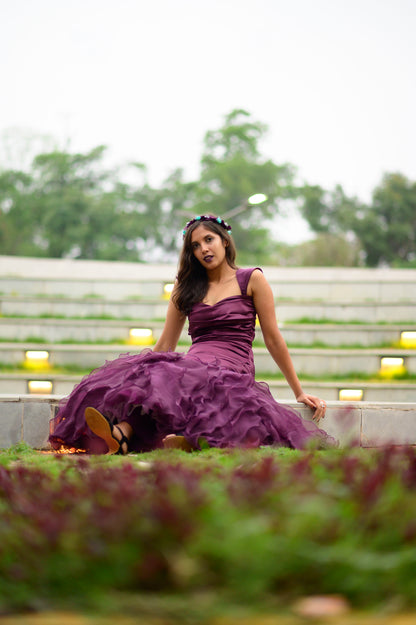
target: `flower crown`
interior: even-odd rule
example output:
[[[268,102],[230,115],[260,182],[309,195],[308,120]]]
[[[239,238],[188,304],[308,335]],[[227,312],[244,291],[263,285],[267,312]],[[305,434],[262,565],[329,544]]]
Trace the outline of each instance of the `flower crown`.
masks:
[[[184,237],[189,227],[196,222],[200,222],[209,221],[216,223],[223,227],[230,235],[232,231],[231,226],[220,217],[218,217],[207,215],[199,215],[186,223],[185,227],[183,231],[183,237]]]

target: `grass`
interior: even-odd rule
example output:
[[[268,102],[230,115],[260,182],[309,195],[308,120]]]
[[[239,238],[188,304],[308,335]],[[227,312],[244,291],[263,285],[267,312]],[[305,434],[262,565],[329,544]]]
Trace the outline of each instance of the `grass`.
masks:
[[[329,325],[346,326],[350,325],[371,326],[400,326],[404,325],[415,326],[415,320],[407,321],[387,321],[367,322],[363,320],[350,320],[346,321],[322,317],[321,318],[308,317],[304,316],[302,317],[284,321],[282,326],[297,325]]]
[[[362,349],[389,349],[393,348],[398,349],[404,349],[398,341],[375,343],[363,345],[362,343],[353,343],[329,344],[322,341],[315,341],[308,343],[299,343],[288,341],[286,342],[289,348],[309,349],[351,350]],[[257,339],[253,341],[253,348],[264,348],[266,344],[262,341]]]
[[[360,381],[373,382],[380,382],[391,383],[403,381],[416,382],[416,374],[406,372],[395,374],[391,377],[387,378],[379,373],[367,374],[352,371],[345,374],[318,376],[314,376],[299,372],[299,378],[304,381],[319,382],[341,382],[344,384],[352,383]],[[266,381],[280,380],[284,380],[283,374],[278,373],[274,374],[257,372],[256,377],[260,380]]]
[[[30,376],[37,375],[47,376],[50,375],[69,375],[74,374],[85,375],[91,372],[92,368],[86,369],[77,365],[53,366],[46,368],[35,368],[35,367],[28,369],[22,362],[20,365],[16,365],[0,362],[0,373],[9,374],[18,374],[25,373],[27,376],[30,372]]]
[[[53,342],[42,336],[29,335],[24,338],[0,337],[0,343],[17,343],[15,344],[28,343],[62,345],[127,345],[134,347],[140,347],[140,345],[132,345],[128,339],[120,337],[106,340],[100,339],[89,340],[63,339]],[[310,343],[297,343],[292,341],[285,341],[290,349],[317,349],[340,350],[375,349],[406,349],[397,341],[373,343],[364,345],[361,343],[351,343],[329,344],[322,341],[314,341]],[[265,343],[260,339],[255,339],[252,344],[253,348],[265,348]],[[190,339],[188,340],[180,340],[177,346],[184,347],[188,347],[192,344]],[[149,325],[149,323],[143,325]]]
[[[21,443],[0,453],[0,611],[71,608],[144,613],[177,619],[183,623],[202,623],[217,610],[229,610],[233,615],[287,610],[300,597],[311,594],[343,594],[356,609],[415,608],[414,579],[416,564],[416,452],[413,448],[359,449],[316,451],[297,451],[286,449],[229,450],[207,449],[190,455],[173,449],[122,457],[42,454]]]
[[[382,382],[390,384],[397,382],[407,382],[411,383],[416,382],[416,374],[406,372],[397,374],[393,377],[387,379],[383,376],[377,373],[371,374],[365,374],[357,372],[350,372],[340,375],[336,375],[314,376],[300,373],[299,376],[303,381],[316,382],[333,382],[345,384],[360,382],[378,383]],[[86,369],[78,365],[52,366],[47,369],[37,368],[28,369],[23,363],[17,365],[0,362],[0,373],[7,374],[21,374],[23,373],[33,375],[51,376],[56,375],[86,375],[91,372],[92,368]],[[256,379],[260,381],[270,382],[284,380],[284,374],[256,371]]]
[[[327,318],[316,318],[303,316],[302,318],[288,319],[280,323],[283,328],[295,325],[325,325],[348,326],[385,326],[400,327],[404,326],[415,327],[415,320],[386,321],[368,322],[364,320],[339,320]],[[97,320],[120,321],[133,321],[137,324],[154,323],[164,323],[166,317],[140,320],[136,318],[122,316],[102,315],[71,316],[56,314],[43,313],[38,315],[9,314],[5,315],[0,315],[0,318],[9,319],[54,319],[77,320]]]
[[[62,345],[118,345],[123,346],[127,345],[136,348],[141,346],[131,344],[128,339],[118,338],[103,340],[101,339],[87,340],[62,339],[58,342],[50,342],[47,338],[38,336],[29,336],[22,338],[16,338],[0,337],[0,343],[13,343],[20,344],[24,343],[43,344],[49,344],[57,346]],[[364,346],[358,343],[344,344],[327,344],[321,341],[316,341],[307,344],[301,343],[286,342],[290,349],[325,349],[332,350],[336,349],[340,350],[373,349],[404,349],[398,342],[384,343],[376,343]],[[189,348],[191,344],[191,340],[180,340],[177,347],[184,347]],[[265,348],[264,342],[256,339],[253,343],[253,348]]]

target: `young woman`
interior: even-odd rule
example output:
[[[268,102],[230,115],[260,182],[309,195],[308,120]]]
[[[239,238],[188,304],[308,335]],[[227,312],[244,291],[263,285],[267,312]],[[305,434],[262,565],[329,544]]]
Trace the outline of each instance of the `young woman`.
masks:
[[[133,355],[127,354],[105,364],[84,378],[68,397],[61,402],[57,415],[52,423],[50,441],[54,449],[62,445],[81,448],[91,453],[123,453],[148,450],[162,446],[198,449],[202,440],[214,447],[253,447],[268,445],[303,448],[311,444],[325,447],[336,445],[335,441],[316,425],[325,415],[326,404],[318,397],[304,393],[296,373],[285,342],[277,326],[274,299],[270,286],[259,268],[239,269],[235,263],[236,252],[229,225],[220,218],[209,215],[196,217],[186,224],[176,283],[169,303],[164,329],[154,348]],[[312,421],[302,419],[296,411],[275,401],[266,384],[255,381],[252,344],[257,315],[266,346],[291,388],[297,400],[314,410]],[[174,352],[187,317],[192,344],[187,354]]]

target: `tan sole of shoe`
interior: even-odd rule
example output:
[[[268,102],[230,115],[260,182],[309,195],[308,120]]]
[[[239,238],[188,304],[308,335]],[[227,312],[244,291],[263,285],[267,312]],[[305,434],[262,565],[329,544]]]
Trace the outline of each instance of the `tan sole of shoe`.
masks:
[[[113,437],[111,425],[104,416],[99,411],[92,407],[87,407],[85,410],[85,417],[87,424],[91,431],[104,440],[108,447],[108,451],[106,455],[112,455],[118,452],[120,448],[118,441]]]
[[[187,452],[191,452],[194,450],[190,443],[187,441],[185,437],[172,434],[170,434],[163,439],[163,445],[165,449],[180,449]]]

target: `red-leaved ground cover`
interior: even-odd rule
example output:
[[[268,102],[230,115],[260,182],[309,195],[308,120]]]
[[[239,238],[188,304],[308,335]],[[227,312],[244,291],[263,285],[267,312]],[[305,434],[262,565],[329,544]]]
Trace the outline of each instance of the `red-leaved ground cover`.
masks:
[[[50,457],[44,465],[29,454],[0,457],[0,610],[18,610],[40,601],[49,606],[72,600],[81,603],[114,593],[178,593],[213,592],[241,602],[265,602],[269,596],[285,604],[308,594],[342,595],[354,606],[380,605],[390,601],[409,607],[416,606],[416,451],[410,448],[362,449],[297,452],[277,450],[226,451],[210,450],[188,455],[175,451],[104,460],[85,456]]]

